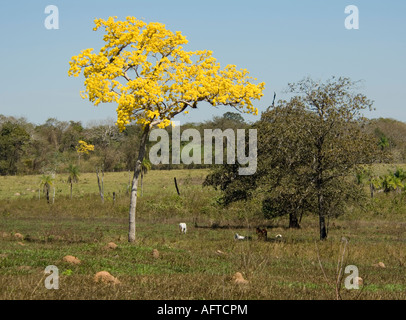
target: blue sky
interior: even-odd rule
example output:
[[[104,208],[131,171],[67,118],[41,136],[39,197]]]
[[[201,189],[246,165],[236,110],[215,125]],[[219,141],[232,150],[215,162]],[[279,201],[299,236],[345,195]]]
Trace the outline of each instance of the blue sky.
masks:
[[[243,0],[173,1],[101,0],[47,0],[1,1],[0,8],[1,47],[0,54],[0,113],[8,116],[25,117],[28,121],[39,124],[52,117],[62,120],[80,121],[84,124],[109,118],[116,120],[116,106],[112,104],[102,104],[96,107],[80,97],[79,91],[83,90],[83,78],[68,77],[69,59],[85,48],[99,49],[102,45],[102,33],[92,31],[94,18],[107,18],[112,15],[124,20],[126,16],[133,16],[148,22],[162,22],[172,31],[180,31],[189,39],[188,50],[210,49],[222,66],[233,64],[249,70],[252,76],[266,83],[264,99],[254,104],[262,111],[271,104],[274,91],[279,99],[285,97],[283,91],[289,82],[296,82],[307,76],[324,81],[332,76],[346,76],[354,80],[363,80],[360,91],[374,101],[375,112],[366,114],[370,118],[389,117],[406,122],[406,101],[404,97],[406,89],[406,0],[379,1],[375,0],[356,1],[294,0],[277,1]],[[186,116],[181,115],[177,120],[183,122],[209,120],[214,116],[233,110],[226,107],[215,108],[204,104]],[[347,30],[344,26],[345,15],[344,10],[347,5],[357,5],[361,21],[359,30]],[[43,24],[47,16],[44,12],[46,5],[56,5],[59,10],[59,30],[47,30]],[[256,121],[260,116],[243,116],[249,121]]]

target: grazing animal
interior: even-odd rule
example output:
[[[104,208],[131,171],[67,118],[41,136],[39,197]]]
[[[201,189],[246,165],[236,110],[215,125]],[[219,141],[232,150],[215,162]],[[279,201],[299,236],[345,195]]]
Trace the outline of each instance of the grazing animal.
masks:
[[[264,229],[260,229],[258,226],[256,229],[256,232],[258,236],[258,240],[262,240],[261,239],[266,241],[267,239],[267,231],[264,227]]]
[[[179,229],[181,233],[185,233],[186,235],[187,229],[186,223],[180,223],[179,225]]]
[[[237,233],[236,233],[234,237],[236,241],[237,240],[245,240],[245,237],[240,235]]]

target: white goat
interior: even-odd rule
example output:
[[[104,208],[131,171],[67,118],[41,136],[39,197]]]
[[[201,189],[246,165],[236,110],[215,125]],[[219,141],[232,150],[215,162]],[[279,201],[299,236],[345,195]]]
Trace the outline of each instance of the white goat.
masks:
[[[246,237],[239,235],[237,232],[234,237],[236,241],[237,240],[244,240],[245,238]]]
[[[185,233],[186,235],[187,229],[186,223],[181,223],[180,222],[179,227],[181,233]]]

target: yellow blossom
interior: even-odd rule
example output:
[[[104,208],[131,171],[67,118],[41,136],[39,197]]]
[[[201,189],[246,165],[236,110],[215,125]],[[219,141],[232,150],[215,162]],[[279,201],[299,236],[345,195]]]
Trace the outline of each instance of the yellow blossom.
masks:
[[[87,154],[91,151],[94,151],[94,145],[88,144],[84,141],[83,140],[79,140],[78,142],[79,144],[76,148],[77,152],[80,154]]]
[[[245,69],[238,70],[235,65],[228,65],[222,69],[210,50],[185,51],[183,47],[189,41],[178,30],[174,33],[167,29],[164,24],[153,22],[148,24],[133,17],[128,17],[123,21],[116,21],[117,17],[111,17],[106,20],[102,19],[94,19],[95,31],[104,28],[105,34],[103,38],[105,44],[97,53],[91,48],[82,50],[80,54],[71,58],[68,74],[76,77],[83,73],[85,80],[85,90],[81,92],[82,98],[87,99],[96,105],[103,103],[114,102],[118,103],[116,125],[122,130],[133,121],[143,125],[156,124],[161,128],[168,127],[173,117],[183,112],[187,115],[189,107],[195,107],[198,102],[205,101],[214,106],[225,105],[236,107],[247,113],[258,114],[258,110],[253,107],[253,100],[259,100],[263,95],[264,83],[254,84],[255,79],[249,76],[249,72]]]

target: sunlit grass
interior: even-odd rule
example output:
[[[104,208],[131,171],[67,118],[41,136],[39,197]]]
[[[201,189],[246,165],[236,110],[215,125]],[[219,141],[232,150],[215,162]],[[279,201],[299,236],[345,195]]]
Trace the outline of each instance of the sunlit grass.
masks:
[[[137,210],[137,240],[135,244],[127,243],[129,198],[125,186],[128,182],[128,173],[106,173],[104,179],[106,200],[103,204],[98,194],[96,174],[83,174],[79,183],[74,186],[74,199],[69,199],[69,184],[56,184],[62,191],[57,193],[54,204],[48,204],[42,194],[39,200],[37,194],[14,196],[13,192],[23,191],[25,187],[35,185],[37,177],[0,177],[0,295],[0,299],[275,299],[336,299],[335,282],[337,276],[337,263],[340,253],[341,237],[349,239],[344,265],[356,265],[365,284],[362,291],[341,289],[342,299],[406,299],[405,269],[406,265],[406,229],[405,200],[402,195],[380,194],[363,209],[353,209],[336,220],[330,221],[328,240],[321,243],[318,239],[318,222],[315,216],[304,216],[301,230],[288,230],[286,217],[271,221],[263,221],[254,203],[234,205],[227,209],[218,207],[215,201],[219,194],[211,188],[202,188],[201,184],[207,170],[175,170],[170,171],[152,171],[145,176],[143,196],[139,195]],[[60,290],[47,290],[44,286],[44,270],[47,265],[58,266],[60,277]],[[105,269],[121,281],[120,285],[104,285],[93,282],[94,273]],[[257,240],[254,229],[258,225],[267,225],[270,240],[266,242]],[[231,280],[234,272],[241,272],[248,281],[249,285],[237,285]],[[62,260],[65,255],[72,255],[82,260],[80,265],[72,265]],[[252,240],[239,242],[234,240],[235,232],[252,236]],[[179,234],[178,222],[188,223],[188,234]],[[181,195],[177,195],[173,180],[176,176]],[[117,243],[117,250],[105,248],[109,242]],[[279,233],[283,235],[283,241],[274,241],[274,236]],[[159,252],[159,258],[154,258],[151,252],[156,248]],[[24,241],[13,237],[17,232],[24,236]],[[386,268],[376,267],[377,262],[383,262]],[[116,191],[116,202],[109,195]]]

